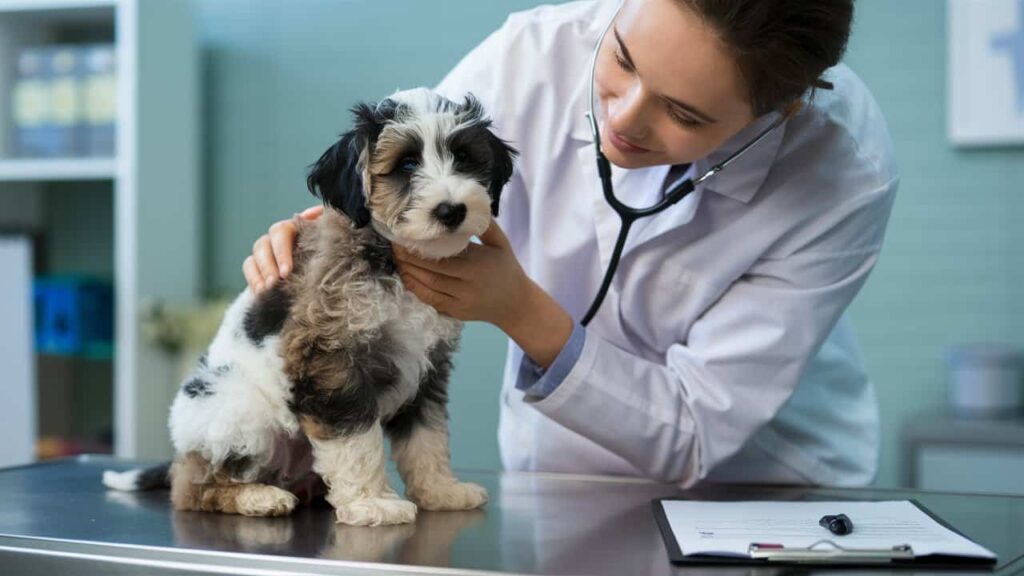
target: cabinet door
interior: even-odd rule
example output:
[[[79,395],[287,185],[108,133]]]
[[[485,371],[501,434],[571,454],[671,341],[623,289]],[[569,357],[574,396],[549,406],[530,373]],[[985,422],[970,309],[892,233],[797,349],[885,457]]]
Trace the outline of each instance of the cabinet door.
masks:
[[[940,444],[923,444],[916,452],[917,487],[929,490],[999,494],[1024,495],[1024,447],[998,447]]]
[[[3,416],[0,420],[0,466],[25,464],[34,460],[36,422],[32,298],[32,242],[26,237],[0,237],[0,307],[0,377],[0,404],[3,408]]]

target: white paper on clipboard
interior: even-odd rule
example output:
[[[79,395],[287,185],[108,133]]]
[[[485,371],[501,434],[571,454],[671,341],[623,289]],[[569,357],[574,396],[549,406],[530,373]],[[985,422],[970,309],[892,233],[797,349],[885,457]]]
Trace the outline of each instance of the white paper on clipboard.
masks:
[[[750,558],[750,544],[773,544],[791,548],[807,548],[822,540],[830,540],[850,549],[885,549],[903,545],[911,546],[916,557],[938,554],[974,558],[996,559],[995,554],[940,524],[910,501],[855,502],[847,501],[825,502],[718,502],[675,500],[663,500],[662,504],[666,518],[682,553],[687,556],[697,554]],[[837,537],[817,523],[823,515],[845,513],[854,523],[854,533]]]

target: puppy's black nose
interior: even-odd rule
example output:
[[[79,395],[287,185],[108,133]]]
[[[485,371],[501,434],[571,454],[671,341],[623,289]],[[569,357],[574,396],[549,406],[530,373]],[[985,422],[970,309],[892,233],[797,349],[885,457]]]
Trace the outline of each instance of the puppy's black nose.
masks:
[[[466,205],[462,203],[455,204],[444,202],[436,207],[433,211],[434,217],[449,229],[455,229],[462,223],[465,218],[467,211]]]

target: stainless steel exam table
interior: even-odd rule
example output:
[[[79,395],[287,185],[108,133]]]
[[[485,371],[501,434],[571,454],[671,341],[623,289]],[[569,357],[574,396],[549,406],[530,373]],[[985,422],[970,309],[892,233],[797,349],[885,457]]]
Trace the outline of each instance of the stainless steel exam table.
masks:
[[[684,492],[672,486],[628,479],[460,470],[459,477],[485,485],[492,499],[484,509],[470,512],[421,512],[414,526],[360,528],[335,525],[331,508],[323,502],[298,509],[291,517],[270,519],[171,511],[166,491],[127,493],[107,491],[100,481],[104,469],[125,469],[142,464],[95,455],[84,457],[0,470],[0,575],[239,574],[267,575],[302,574],[374,575],[381,574],[582,574],[632,576],[680,574],[774,576],[826,571],[810,568],[719,566],[675,567],[670,564],[650,507],[653,498],[675,496],[728,500],[775,499],[916,499],[967,535],[1000,555],[994,574],[1024,574],[1024,498],[885,490],[813,489],[725,486],[710,486]],[[882,568],[857,572],[908,574],[923,572]]]

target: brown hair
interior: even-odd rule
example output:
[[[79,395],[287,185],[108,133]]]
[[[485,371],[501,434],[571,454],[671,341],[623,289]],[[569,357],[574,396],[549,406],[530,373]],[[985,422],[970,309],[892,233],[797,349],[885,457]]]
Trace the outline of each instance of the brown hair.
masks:
[[[854,12],[853,0],[676,0],[694,11],[717,30],[721,38],[736,60],[747,89],[747,98],[754,114],[759,116],[772,111],[783,111],[809,89],[831,89],[833,85],[820,79],[825,70],[837,64],[846,50]]]

